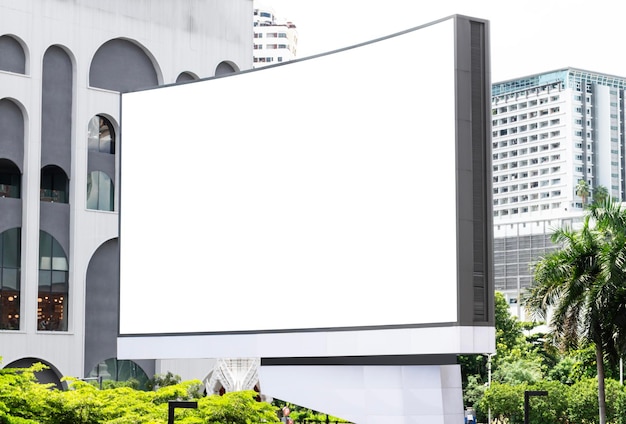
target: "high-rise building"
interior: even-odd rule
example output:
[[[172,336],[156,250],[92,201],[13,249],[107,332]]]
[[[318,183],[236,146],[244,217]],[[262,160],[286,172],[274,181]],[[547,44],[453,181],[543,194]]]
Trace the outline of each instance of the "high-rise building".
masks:
[[[0,354],[3,366],[26,366],[39,361],[51,367],[42,378],[59,384],[60,376],[149,377],[176,364],[150,360],[133,363],[117,360],[116,351],[119,281],[118,235],[120,140],[120,92],[211,77],[252,67],[252,0],[207,1],[203,0],[138,2],[122,0],[68,2],[60,0],[0,0]],[[146,184],[158,184],[160,178],[178,178],[183,183],[185,176],[168,174],[165,162],[163,175],[146,176]],[[176,201],[177,193],[164,193],[153,205]],[[163,258],[155,258],[154,266],[167,259],[169,250],[177,247],[163,245]],[[167,304],[154,305],[154,314],[166,313]],[[166,222],[154,231],[177,231]],[[203,363],[205,376],[213,367]],[[145,140],[145,149],[150,149],[150,140]]]
[[[253,36],[254,40],[253,45],[253,60],[255,69],[265,66],[289,61],[295,59],[297,50],[298,36],[296,26],[291,22],[281,18],[277,18],[273,9],[263,6],[255,7],[253,13]]]
[[[624,131],[626,120],[624,100],[626,96],[626,78],[572,68],[565,68],[544,73],[492,84],[492,143],[495,289],[505,293],[512,306],[518,305],[520,292],[531,284],[532,278],[532,264],[538,257],[555,248],[550,239],[553,229],[562,226],[576,227],[582,220],[584,213],[583,206],[604,189],[609,196],[620,201],[626,200],[626,141]],[[587,186],[588,190],[579,190],[581,180]],[[523,311],[518,310],[519,317],[523,317]]]

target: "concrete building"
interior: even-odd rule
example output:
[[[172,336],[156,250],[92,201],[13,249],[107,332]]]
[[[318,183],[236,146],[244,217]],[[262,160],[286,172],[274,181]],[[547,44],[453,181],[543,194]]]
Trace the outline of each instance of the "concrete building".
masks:
[[[620,201],[626,200],[625,175],[626,168],[624,127],[626,122],[624,107],[626,78],[614,76],[573,68],[566,68],[492,84],[492,141],[495,289],[505,293],[515,314],[524,319],[523,311],[519,307],[519,295],[532,281],[532,262],[555,247],[549,239],[555,227],[580,225],[584,212],[583,205],[591,201],[598,187],[606,188],[609,196]],[[576,187],[582,179],[589,186],[589,195],[582,198]]]
[[[277,18],[273,9],[262,5],[255,6],[253,16],[254,37],[253,54],[254,67],[259,68],[265,66],[289,61],[295,59],[297,51],[298,35],[295,24],[282,18]]]
[[[200,0],[135,2],[123,0],[69,2],[60,0],[0,0],[0,354],[3,366],[27,366],[40,360],[52,368],[43,378],[59,383],[59,376],[115,376],[119,378],[148,376],[171,369],[184,377],[210,373],[212,364],[186,362],[187,372],[174,364],[146,360],[136,364],[117,360],[116,349],[119,281],[118,235],[119,129],[119,92],[210,77],[252,67],[252,0]],[[159,178],[182,178],[165,173],[159,176],[146,176],[146,183],[158,184]],[[165,193],[154,202],[175,201],[176,193]],[[157,266],[175,246],[163,246],[163,258],[154,258]],[[175,231],[175,221],[154,231]],[[154,305],[154,314],[162,313],[163,305]]]

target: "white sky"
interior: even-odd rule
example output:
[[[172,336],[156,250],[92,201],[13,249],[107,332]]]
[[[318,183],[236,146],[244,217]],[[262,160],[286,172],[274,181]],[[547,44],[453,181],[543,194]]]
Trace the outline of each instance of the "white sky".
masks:
[[[592,71],[626,77],[625,41],[626,37],[626,3],[619,0],[540,0],[509,1],[503,0],[309,0],[255,0],[255,4],[268,6],[274,9],[276,16],[292,21],[297,27],[299,35],[298,58],[329,51],[387,35],[455,14],[461,14],[489,20],[491,27],[492,83],[571,66]]]

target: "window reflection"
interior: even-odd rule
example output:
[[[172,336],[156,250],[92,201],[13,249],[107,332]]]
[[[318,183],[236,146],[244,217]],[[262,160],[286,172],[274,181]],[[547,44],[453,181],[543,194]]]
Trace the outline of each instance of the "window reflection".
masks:
[[[113,182],[107,174],[101,171],[93,171],[88,175],[87,184],[87,208],[95,210],[110,211],[114,211],[114,191]]]
[[[103,380],[122,381],[136,380],[138,384],[138,388],[142,390],[146,390],[146,384],[148,381],[148,376],[138,364],[129,360],[119,360],[116,358],[111,358],[97,364],[89,373],[87,377],[94,378],[102,378]]]
[[[109,120],[102,116],[96,114],[90,121],[88,127],[88,147],[89,151],[113,154],[115,153],[115,136],[113,127]]]
[[[21,252],[21,232],[19,228],[12,228],[0,234],[0,329],[5,330],[19,330],[20,308],[20,274]]]
[[[56,239],[44,231],[40,231],[39,256],[39,280],[38,303],[38,330],[43,331],[67,331],[67,313],[68,287],[68,263],[67,258],[63,249]]]

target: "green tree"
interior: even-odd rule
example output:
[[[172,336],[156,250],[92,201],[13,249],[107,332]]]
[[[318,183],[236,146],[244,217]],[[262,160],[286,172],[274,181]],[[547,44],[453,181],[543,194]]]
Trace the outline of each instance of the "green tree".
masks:
[[[554,381],[543,380],[529,387],[528,390],[539,391],[546,391],[548,396],[529,397],[529,404],[530,408],[529,415],[529,423],[538,424],[571,423],[568,420],[568,412],[569,408],[568,399],[569,387],[558,382]]]
[[[147,381],[146,386],[147,390],[156,390],[161,387],[172,386],[180,383],[182,378],[178,375],[175,375],[169,371],[165,374],[155,374],[152,378]]]
[[[604,282],[602,289],[596,301],[600,304],[605,313],[604,319],[608,323],[605,327],[605,349],[611,363],[615,365],[626,349],[626,212],[620,205],[607,198],[603,204],[594,204],[590,209],[590,217],[595,220],[602,243],[600,254],[600,260],[601,276]]]
[[[512,361],[508,360],[500,361],[497,370],[494,371],[493,376],[493,380],[509,384],[519,384],[524,383],[533,384],[539,382],[543,377],[543,373],[539,356],[534,359],[528,359],[518,358]]]
[[[510,424],[519,424],[523,423],[523,413],[524,391],[528,389],[527,384],[512,385],[500,383],[496,381],[485,391],[485,394],[479,403],[480,409],[485,411],[491,408],[492,417],[498,420],[498,422],[507,422]]]
[[[594,188],[592,195],[592,200],[593,204],[597,205],[601,205],[603,204],[609,199],[609,195],[608,190],[605,186],[600,185]]]
[[[576,195],[580,197],[582,200],[583,206],[587,205],[587,200],[590,194],[590,189],[588,184],[586,180],[582,179],[578,181],[578,182],[575,189]]]
[[[503,357],[513,350],[525,347],[525,342],[522,325],[515,317],[511,315],[505,296],[499,292],[495,292],[494,303],[496,335],[496,344],[498,355]]]
[[[211,424],[236,423],[246,424],[250,423],[273,422],[279,422],[275,408],[269,403],[255,401],[258,394],[254,391],[243,391],[239,392],[231,392],[227,393],[222,396],[215,395],[203,398],[199,400],[199,405],[200,417],[204,420],[200,422]]]
[[[480,402],[483,397],[487,387],[478,374],[468,376],[468,381],[463,391],[463,397],[464,405],[473,408],[476,413],[476,418],[479,422],[483,422],[487,420],[487,409],[483,410],[481,407]]]
[[[597,398],[598,382],[596,378],[585,378],[572,385],[569,391],[568,398],[568,413],[570,422],[575,423],[596,423],[598,407],[598,396]],[[607,378],[606,383],[607,413],[607,422],[615,423],[620,418],[619,400],[622,395],[623,391],[618,382]]]
[[[549,310],[553,313],[550,323],[552,333],[564,349],[580,347],[581,342],[592,342],[595,348],[598,385],[598,408],[600,424],[606,424],[606,414],[604,361],[605,345],[607,341],[607,328],[605,304],[597,301],[605,296],[605,288],[601,274],[600,257],[602,239],[591,227],[589,216],[587,216],[581,229],[577,231],[566,228],[557,230],[552,237],[554,243],[561,245],[561,249],[552,252],[540,259],[534,270],[534,282],[527,293],[525,304],[531,314],[545,320]]]

